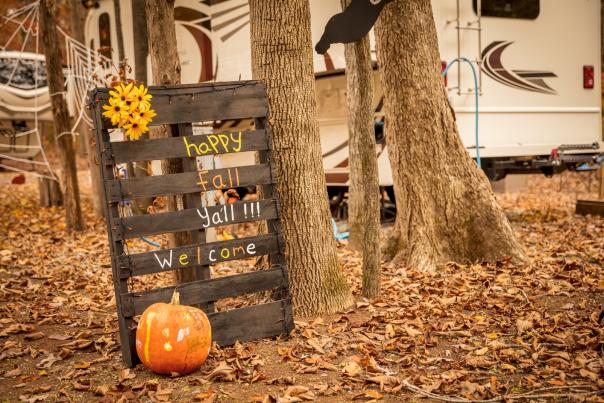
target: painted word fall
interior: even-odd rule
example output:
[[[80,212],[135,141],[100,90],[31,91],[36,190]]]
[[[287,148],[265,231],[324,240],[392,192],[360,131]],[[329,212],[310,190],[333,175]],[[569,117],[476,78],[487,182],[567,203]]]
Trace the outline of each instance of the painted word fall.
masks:
[[[199,180],[200,181],[196,183],[205,191],[210,190],[207,186],[213,185],[213,189],[219,190],[227,188],[234,188],[240,186],[239,171],[238,167],[233,169],[228,168],[225,175],[221,174],[216,174],[210,178],[205,175],[210,171],[205,170],[198,172]]]

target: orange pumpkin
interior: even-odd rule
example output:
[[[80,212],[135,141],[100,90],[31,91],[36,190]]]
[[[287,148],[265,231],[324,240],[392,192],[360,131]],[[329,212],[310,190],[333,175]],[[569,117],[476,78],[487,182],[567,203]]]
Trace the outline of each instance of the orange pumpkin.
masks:
[[[136,349],[141,362],[152,371],[159,374],[174,374],[185,375],[198,369],[206,359],[209,353],[212,341],[210,324],[208,318],[202,310],[192,307],[179,304],[179,293],[175,291],[170,304],[156,303],[146,309],[140,319],[136,334]]]

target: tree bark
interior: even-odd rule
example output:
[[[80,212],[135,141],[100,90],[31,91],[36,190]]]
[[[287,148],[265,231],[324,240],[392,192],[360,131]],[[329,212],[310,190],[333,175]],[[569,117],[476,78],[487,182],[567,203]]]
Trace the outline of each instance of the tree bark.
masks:
[[[147,0],[146,5],[148,40],[154,84],[159,85],[179,84],[181,79],[181,69],[177,51],[177,46],[174,17],[174,0]],[[150,138],[178,137],[178,131],[173,127],[167,125],[152,127],[150,131]],[[169,160],[162,160],[162,171],[163,175],[183,172],[183,161],[179,158]],[[187,245],[192,242],[190,232],[172,233],[169,238],[170,248]],[[188,270],[181,270],[175,271],[175,282],[182,283],[198,280],[197,271],[192,268]],[[169,196],[167,200],[168,211],[177,211],[186,207],[182,196]]]
[[[84,149],[89,169],[89,174],[91,179],[92,191],[91,197],[94,214],[98,217],[104,217],[104,209],[102,203],[102,195],[103,189],[99,170],[95,155],[95,140],[86,124],[82,121],[77,128],[78,133],[79,133],[84,144]],[[81,0],[69,0],[70,13],[71,19],[71,33],[74,38],[81,43],[85,43],[84,33],[81,28],[84,24],[84,7]],[[89,111],[85,111],[84,114],[90,115]]]
[[[54,180],[47,178],[43,178],[38,178],[39,196],[39,203],[40,207],[47,208],[45,207],[60,206],[63,204],[63,196],[58,182]]]
[[[281,199],[283,229],[286,241],[287,258],[294,308],[297,314],[304,315],[333,312],[346,308],[352,302],[349,288],[337,261],[336,247],[331,228],[329,208],[322,162],[316,108],[310,22],[309,0],[250,0],[250,11],[252,62],[253,77],[265,81],[267,86],[270,110],[269,122],[271,127],[275,152],[273,154]]]
[[[121,66],[124,61],[125,55],[123,34],[121,16],[121,11],[120,7],[119,0],[113,0],[115,18],[116,26],[116,30],[117,38],[116,38],[118,46],[118,59]],[[121,78],[125,80],[125,77]],[[125,73],[125,68],[124,71]]]
[[[426,270],[434,269],[437,265],[451,261],[466,263],[481,261],[495,261],[508,257],[521,261],[525,259],[525,255],[493,193],[486,177],[466,151],[459,136],[453,111],[449,104],[441,76],[437,37],[430,0],[396,0],[384,8],[375,29],[381,78],[385,96],[386,120],[386,139],[393,176],[397,210],[397,217],[392,235],[384,252],[414,267]]]
[[[350,247],[363,253],[363,296],[373,299],[379,295],[380,278],[380,197],[373,110],[373,71],[371,59],[369,36],[365,36],[355,43],[345,44],[349,140],[349,157],[350,177],[348,197],[348,221],[350,234],[349,243]],[[342,0],[342,7],[345,8],[350,4],[351,0]]]
[[[85,226],[81,210],[74,143],[70,125],[70,118],[64,96],[65,87],[62,69],[60,46],[57,32],[56,23],[53,19],[54,0],[41,0],[39,8],[40,33],[43,41],[48,84],[51,99],[55,131],[55,139],[59,153],[62,169],[64,192],[64,204],[66,215],[66,228],[68,232],[85,230]]]

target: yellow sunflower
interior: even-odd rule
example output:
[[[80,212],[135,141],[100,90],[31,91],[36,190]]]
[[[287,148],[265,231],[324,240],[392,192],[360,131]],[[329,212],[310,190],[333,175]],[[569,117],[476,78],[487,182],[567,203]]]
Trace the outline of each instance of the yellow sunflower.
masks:
[[[129,114],[128,110],[128,106],[118,98],[109,98],[109,105],[103,105],[104,111],[102,115],[111,120],[111,123],[115,126],[121,127],[123,123],[127,121]]]
[[[126,85],[122,83],[114,87],[114,91],[110,91],[109,93],[113,98],[117,98],[123,102],[131,109],[135,109],[137,107],[134,104],[138,103],[138,100],[136,96],[135,89],[132,82]]]
[[[130,119],[128,123],[123,126],[126,130],[125,135],[132,140],[138,140],[141,136],[143,134],[149,131],[149,128],[147,127],[147,123],[139,119]]]
[[[137,102],[139,110],[142,112],[149,110],[151,106],[150,102],[152,95],[148,93],[148,89],[142,84],[138,88],[134,87],[133,91],[135,95],[135,102]]]
[[[156,113],[153,109],[149,109],[145,111],[140,113],[140,117],[141,121],[143,121],[147,124],[151,122],[154,117],[158,115]]]

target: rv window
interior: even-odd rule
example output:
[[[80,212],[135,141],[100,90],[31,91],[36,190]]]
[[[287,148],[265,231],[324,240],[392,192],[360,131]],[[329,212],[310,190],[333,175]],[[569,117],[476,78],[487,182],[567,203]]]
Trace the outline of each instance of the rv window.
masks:
[[[474,12],[477,12],[477,1],[481,1],[481,12],[482,16],[489,17],[515,18],[520,19],[536,19],[540,12],[540,0],[473,0],[473,4]]]

